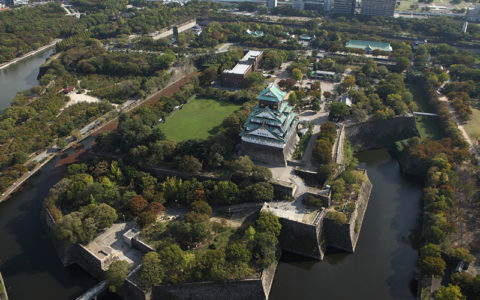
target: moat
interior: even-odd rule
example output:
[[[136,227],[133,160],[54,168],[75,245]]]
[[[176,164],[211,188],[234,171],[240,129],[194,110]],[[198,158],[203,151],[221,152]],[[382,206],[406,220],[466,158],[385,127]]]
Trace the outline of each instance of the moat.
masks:
[[[386,150],[371,150],[359,154],[360,167],[367,169],[373,188],[371,197],[355,254],[347,254],[327,253],[325,261],[321,262],[309,260],[286,254],[282,258],[276,273],[271,292],[270,299],[317,299],[320,294],[326,299],[414,299],[411,289],[417,253],[408,243],[408,236],[418,225],[420,212],[421,184],[413,182],[401,174],[397,161],[392,158]],[[1,268],[4,275],[10,297],[14,299],[31,299],[40,295],[46,299],[73,299],[95,283],[94,279],[78,267],[64,268],[59,259],[40,221],[40,212],[43,199],[51,186],[61,179],[63,171],[61,167],[55,167],[60,158],[56,158],[46,165],[40,174],[5,203],[0,204],[0,237],[3,245],[9,246],[0,248]]]

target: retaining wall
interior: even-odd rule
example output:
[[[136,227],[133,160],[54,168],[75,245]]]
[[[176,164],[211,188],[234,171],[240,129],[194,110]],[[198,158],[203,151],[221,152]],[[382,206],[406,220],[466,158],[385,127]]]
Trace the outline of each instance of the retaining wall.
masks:
[[[358,198],[355,203],[355,208],[348,221],[346,224],[340,225],[329,219],[325,218],[325,227],[327,247],[331,247],[337,249],[354,253],[361,229],[365,212],[367,207],[372,187],[372,185],[368,178],[366,169],[364,173],[366,179],[361,186]]]
[[[415,123],[415,119],[413,115],[409,115],[407,116],[400,116],[384,120],[370,120],[365,122],[353,124],[345,125],[345,131],[346,137],[350,140],[356,151],[360,151],[369,149],[380,148],[392,145],[396,141],[406,139],[415,136],[419,136],[419,134]]]
[[[308,257],[320,260],[322,260],[324,256],[324,252],[322,239],[323,223],[325,212],[321,210],[312,224],[309,224],[283,218],[280,217],[279,220],[282,225],[282,229],[279,238],[280,245],[281,249],[289,252]]]

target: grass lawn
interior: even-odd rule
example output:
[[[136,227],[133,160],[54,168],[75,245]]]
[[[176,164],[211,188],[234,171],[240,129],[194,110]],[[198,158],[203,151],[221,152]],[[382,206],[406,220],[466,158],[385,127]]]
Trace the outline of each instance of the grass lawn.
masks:
[[[439,120],[440,119],[436,117],[422,116],[415,115],[415,121],[418,132],[419,130],[420,137],[424,138],[429,137],[432,139],[439,139],[443,137],[442,133],[438,125]]]
[[[433,139],[439,139],[443,137],[442,132],[438,124],[440,118],[425,116],[421,116],[415,115],[415,123],[420,135],[422,138],[429,137]],[[414,101],[417,103],[419,112],[426,112],[430,113],[434,112],[432,106],[428,103],[427,98],[423,89],[419,84],[406,84],[407,88],[409,89],[413,96]]]
[[[190,139],[205,139],[216,133],[223,120],[232,113],[240,108],[242,106],[228,102],[223,102],[211,99],[194,99],[183,106],[182,109],[179,109],[170,114],[165,123],[161,125],[161,128],[169,140],[174,140],[178,142]]]
[[[472,110],[472,120],[468,121],[467,123],[463,125],[465,130],[471,139],[474,140],[478,139],[479,136],[480,138],[480,109],[476,108],[473,107],[473,104],[471,108]]]
[[[420,2],[417,0],[401,0],[396,2],[400,2],[400,5],[396,7],[396,10],[411,10],[410,6],[413,5],[423,4],[423,5],[427,4],[424,2]],[[433,1],[430,5],[434,4],[438,6],[445,6],[450,7],[448,6],[453,6],[458,9],[463,8],[468,6],[466,2],[464,1],[458,4],[454,4],[452,3],[448,0],[433,0]],[[417,10],[420,11],[420,9]]]

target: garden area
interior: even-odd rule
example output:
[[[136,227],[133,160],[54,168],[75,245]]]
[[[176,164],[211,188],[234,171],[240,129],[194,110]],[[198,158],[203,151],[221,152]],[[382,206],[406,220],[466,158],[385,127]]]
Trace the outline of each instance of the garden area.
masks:
[[[477,140],[479,136],[480,138],[480,111],[478,107],[478,106],[472,104],[471,110],[472,110],[471,120],[468,121],[463,125],[465,130],[472,140]]]
[[[190,139],[205,139],[217,132],[219,127],[224,119],[242,106],[231,102],[226,102],[210,99],[193,99],[193,100],[184,105],[179,109],[173,112],[167,119],[165,123],[160,126],[165,135],[168,140],[172,140],[179,142]]]

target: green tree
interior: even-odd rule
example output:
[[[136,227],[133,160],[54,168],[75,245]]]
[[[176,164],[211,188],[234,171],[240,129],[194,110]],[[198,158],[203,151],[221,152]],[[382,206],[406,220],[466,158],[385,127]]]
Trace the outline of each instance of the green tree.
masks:
[[[191,155],[184,155],[180,161],[179,160],[178,166],[179,170],[190,173],[194,173],[195,174],[199,172],[202,168],[202,163],[195,157]]]
[[[341,226],[345,224],[346,224],[347,220],[346,214],[342,212],[332,211],[328,211],[326,215],[326,218],[333,220],[337,225]]]
[[[131,269],[131,265],[127,261],[121,260],[117,260],[110,264],[109,268],[105,274],[105,278],[108,283],[109,290],[114,293],[119,291],[123,286],[126,278]]]
[[[246,190],[248,194],[248,199],[250,199],[257,202],[261,202],[270,201],[273,199],[274,195],[274,191],[273,187],[270,183],[266,182],[259,182],[252,185],[248,186]]]
[[[186,263],[183,250],[176,244],[172,244],[162,249],[158,252],[158,256],[162,267],[165,273],[165,280],[171,283],[176,283],[180,282],[185,275],[184,272],[186,267]]]
[[[94,207],[93,213],[93,217],[98,228],[99,229],[107,228],[111,226],[117,220],[118,216],[114,208],[104,203],[102,203]]]
[[[445,261],[442,258],[438,257],[427,256],[425,257],[420,259],[419,263],[420,269],[421,269],[423,274],[428,275],[439,277],[443,276],[446,265]]]
[[[431,257],[441,257],[441,249],[439,245],[433,244],[432,245],[431,243],[424,246],[420,249],[420,256],[423,258],[430,256]]]
[[[279,236],[282,227],[279,221],[278,217],[269,212],[261,212],[259,217],[256,222],[256,228],[257,232],[267,232],[272,234],[275,236]]]
[[[435,295],[435,300],[465,300],[465,298],[462,294],[460,288],[460,287],[450,284],[446,287],[444,286],[440,287]]]
[[[165,275],[165,272],[161,265],[158,253],[156,252],[148,252],[143,256],[142,261],[140,279],[140,283],[143,288],[147,289],[161,284]]]
[[[202,214],[204,214],[210,217],[212,214],[212,209],[209,204],[205,201],[201,200],[198,200],[191,203],[191,207],[192,211]]]
[[[403,72],[403,71],[407,70],[410,65],[410,61],[407,57],[401,56],[399,57],[397,57],[396,62],[395,68],[397,72]]]
[[[249,74],[246,79],[246,83],[247,87],[252,87],[256,85],[262,85],[265,80],[264,76],[259,72],[253,72]]]
[[[244,243],[229,243],[226,248],[225,251],[227,261],[229,261],[235,263],[235,264],[246,263],[250,262],[251,258],[251,254],[249,250],[247,249],[247,245]]]
[[[302,80],[303,76],[302,71],[300,69],[296,68],[294,68],[293,70],[292,68],[291,75],[292,79],[293,79],[297,81],[298,81]]]
[[[345,119],[346,118],[350,115],[350,109],[345,103],[339,102],[333,102],[330,107],[329,118],[331,120],[336,121],[340,121]]]

